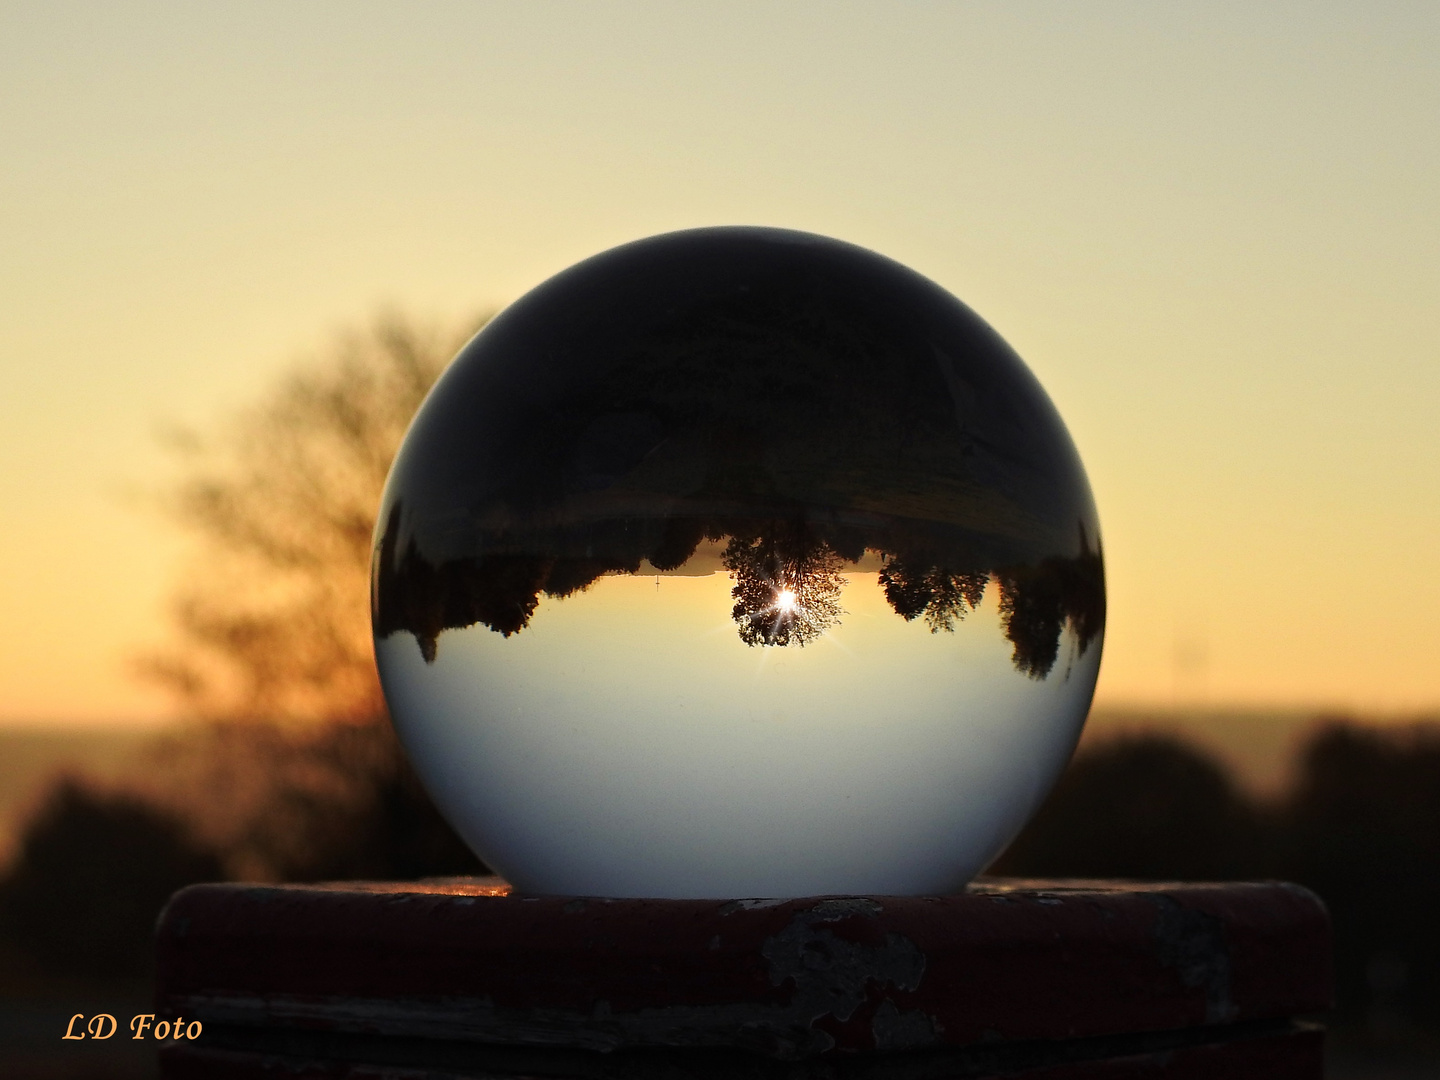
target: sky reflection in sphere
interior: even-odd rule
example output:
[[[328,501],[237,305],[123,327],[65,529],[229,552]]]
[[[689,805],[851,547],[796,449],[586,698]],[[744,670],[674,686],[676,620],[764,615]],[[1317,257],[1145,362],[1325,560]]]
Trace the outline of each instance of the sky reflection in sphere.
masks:
[[[782,230],[733,228],[673,233],[613,249],[557,275],[509,307],[463,350],[421,409],[393,466],[377,525],[373,585],[377,661],[399,736],[439,806],[475,851],[522,892],[687,897],[946,892],[960,887],[1005,847],[1052,784],[1076,744],[1098,675],[1105,605],[1098,523],[1084,471],[1061,421],[1032,374],[995,333],[950,294],[891,260],[837,241]]]

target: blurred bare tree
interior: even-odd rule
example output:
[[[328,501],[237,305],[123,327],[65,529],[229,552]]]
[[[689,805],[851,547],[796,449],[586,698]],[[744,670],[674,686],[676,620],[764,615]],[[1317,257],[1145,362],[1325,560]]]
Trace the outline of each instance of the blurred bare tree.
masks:
[[[191,709],[203,716],[365,722],[384,712],[369,641],[368,581],[372,529],[382,487],[396,448],[419,404],[446,362],[484,320],[475,320],[457,332],[419,325],[393,314],[378,319],[367,331],[342,334],[329,352],[301,367],[256,405],[240,413],[214,437],[181,430],[171,440],[182,462],[182,477],[164,503],[174,519],[199,543],[173,606],[180,643],[143,659],[144,670],[179,694]]]
[[[182,466],[177,482],[163,497],[163,509],[196,543],[174,601],[176,641],[140,660],[143,673],[175,691],[192,715],[212,721],[171,744],[151,794],[185,817],[201,840],[222,853],[232,876],[290,879],[354,876],[411,876],[472,870],[478,865],[434,811],[400,752],[386,718],[371,646],[368,579],[374,518],[392,458],[415,410],[449,359],[486,319],[450,329],[423,326],[393,313],[347,333],[210,436],[183,430],[170,438]]]

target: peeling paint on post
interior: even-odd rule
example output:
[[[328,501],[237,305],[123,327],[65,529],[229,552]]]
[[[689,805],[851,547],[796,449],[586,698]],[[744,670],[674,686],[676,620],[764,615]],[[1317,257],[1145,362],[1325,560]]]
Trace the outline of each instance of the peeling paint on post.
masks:
[[[1235,1018],[1236,1008],[1230,996],[1230,956],[1226,945],[1224,922],[1216,916],[1184,907],[1168,896],[1158,895],[1153,899],[1159,909],[1155,930],[1157,957],[1162,964],[1175,968],[1185,986],[1204,988],[1206,1003],[1205,1024],[1225,1023]]]
[[[888,932],[881,943],[872,945],[840,939],[826,924],[853,917],[873,919],[884,910],[879,902],[865,898],[825,899],[811,908],[798,911],[782,931],[764,940],[759,953],[769,962],[769,979],[774,986],[783,986],[788,979],[795,989],[790,1008],[811,1036],[804,1051],[821,1052],[834,1048],[836,1040],[817,1024],[827,1017],[847,1022],[874,991],[883,994],[886,987],[907,991],[918,990],[925,968],[925,956],[913,942],[899,933]],[[934,1019],[916,1011],[913,1015],[923,1021],[933,1035],[937,1029]],[[893,1001],[886,997],[882,1003],[897,1018],[901,1015]],[[892,1028],[886,1024],[884,1038],[889,1039]],[[933,1039],[913,1045],[929,1045]]]

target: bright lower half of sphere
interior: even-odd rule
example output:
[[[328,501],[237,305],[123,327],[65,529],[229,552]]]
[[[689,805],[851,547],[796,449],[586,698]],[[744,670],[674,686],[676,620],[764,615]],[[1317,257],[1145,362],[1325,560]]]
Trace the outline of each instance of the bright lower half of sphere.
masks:
[[[434,797],[474,850],[522,891],[557,894],[694,897],[855,893],[927,894],[960,888],[1008,843],[1048,789],[1074,747],[1093,692],[1101,649],[1066,630],[1044,679],[1018,670],[1005,628],[1000,584],[992,581],[978,607],[942,630],[895,616],[874,571],[842,575],[841,615],[802,646],[745,645],[731,616],[733,575],[703,568],[694,573],[607,576],[567,599],[542,599],[526,631],[506,637],[482,625],[441,633],[429,664],[411,633],[378,640],[377,653],[398,731]]]

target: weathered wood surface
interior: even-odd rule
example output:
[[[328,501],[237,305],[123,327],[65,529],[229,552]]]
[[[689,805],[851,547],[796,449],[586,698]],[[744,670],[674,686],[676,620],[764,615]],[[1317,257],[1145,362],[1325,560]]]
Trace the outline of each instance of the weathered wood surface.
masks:
[[[485,878],[438,883],[347,883],[325,886],[197,885],[173,897],[158,927],[158,1009],[206,1025],[203,1039],[167,1050],[165,1069],[170,1078],[278,1076],[373,1077],[855,1077],[921,1080],[951,1076],[1104,1077],[1319,1077],[1320,1033],[1293,1021],[1330,1007],[1329,923],[1321,903],[1303,888],[1275,883],[1205,885],[986,881],[954,896],[685,901],[511,896]]]

